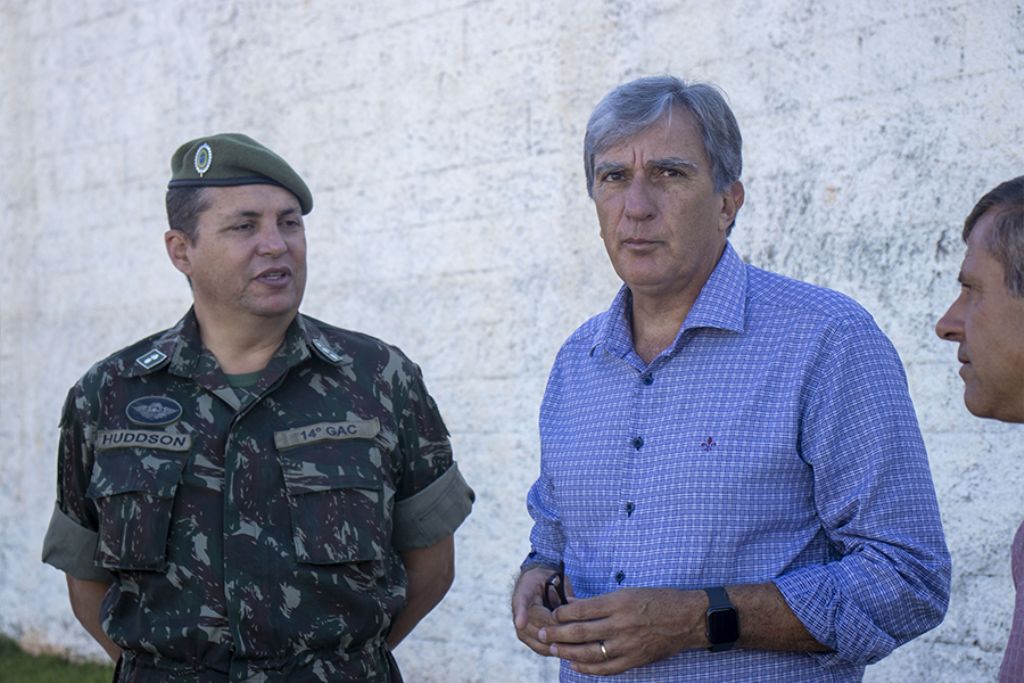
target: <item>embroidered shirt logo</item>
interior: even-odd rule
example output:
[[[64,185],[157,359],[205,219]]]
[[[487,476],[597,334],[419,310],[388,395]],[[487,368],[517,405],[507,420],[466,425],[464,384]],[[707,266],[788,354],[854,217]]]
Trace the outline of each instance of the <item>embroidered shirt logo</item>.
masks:
[[[179,419],[183,413],[182,406],[176,401],[167,397],[155,396],[148,396],[135,399],[129,403],[126,409],[126,414],[129,420],[136,424],[150,426],[160,426],[169,424]]]
[[[709,452],[717,445],[712,436],[708,436],[706,439],[700,442],[700,448],[706,452]]]

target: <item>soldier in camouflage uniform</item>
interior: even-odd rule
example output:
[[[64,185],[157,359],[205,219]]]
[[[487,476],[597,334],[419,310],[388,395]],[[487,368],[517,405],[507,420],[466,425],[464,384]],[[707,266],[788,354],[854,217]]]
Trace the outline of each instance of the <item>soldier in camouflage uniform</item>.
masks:
[[[66,572],[75,616],[119,663],[116,681],[147,682],[293,681],[400,681],[390,651],[446,593],[453,576],[453,532],[470,512],[473,496],[453,461],[446,428],[414,365],[399,350],[369,336],[336,328],[297,313],[305,282],[304,217],[313,203],[304,182],[282,159],[246,136],[226,134],[187,142],[173,157],[166,240],[171,262],[189,278],[195,305],[178,324],[116,353],[94,366],[69,392],[61,421],[57,503],[44,546],[43,560]]]

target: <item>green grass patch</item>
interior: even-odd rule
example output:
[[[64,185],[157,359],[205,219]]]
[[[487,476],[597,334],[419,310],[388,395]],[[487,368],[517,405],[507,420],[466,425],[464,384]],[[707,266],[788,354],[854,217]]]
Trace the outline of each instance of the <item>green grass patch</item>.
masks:
[[[0,683],[109,683],[113,676],[113,666],[94,664],[74,664],[59,657],[47,655],[35,656],[26,653],[19,648],[16,642],[7,638],[0,637]]]

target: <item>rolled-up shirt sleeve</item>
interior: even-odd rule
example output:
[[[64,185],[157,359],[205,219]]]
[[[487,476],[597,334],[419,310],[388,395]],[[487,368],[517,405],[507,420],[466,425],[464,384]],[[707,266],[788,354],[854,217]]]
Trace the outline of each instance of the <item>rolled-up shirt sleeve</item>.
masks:
[[[80,385],[76,385],[69,392],[62,411],[58,452],[58,468],[57,499],[43,543],[42,561],[78,579],[105,582],[112,581],[111,573],[94,563],[98,541],[98,513],[93,502],[86,496],[91,470],[93,453],[86,424],[88,403]]]
[[[527,497],[527,506],[534,523],[530,536],[531,550],[521,565],[521,570],[536,566],[556,567],[563,558],[564,540],[562,529],[553,505],[550,482],[543,474],[532,486]]]
[[[820,656],[864,665],[880,660],[898,646],[941,623],[948,604],[951,567],[926,454],[898,354],[874,323],[850,321],[833,329],[834,339],[824,346],[808,386],[800,439],[801,455],[813,470],[814,498],[817,513],[836,560],[783,573],[775,582],[787,603],[812,636],[835,652]]]
[[[401,361],[402,370],[398,396],[395,400],[399,410],[399,438],[396,471],[397,490],[393,521],[392,545],[399,551],[428,547],[453,533],[470,514],[476,495],[466,482],[453,458],[449,434],[436,403],[427,390],[418,366],[396,351]]]
[[[563,559],[565,540],[557,509],[551,478],[546,471],[548,464],[542,453],[540,475],[527,494],[527,509],[534,523],[530,536],[531,550],[521,565],[521,571],[535,566],[557,567]],[[540,411],[540,428],[542,449],[545,442],[545,432],[552,425],[557,424],[560,417],[556,414],[559,403],[560,383],[560,351],[549,377]]]
[[[398,501],[395,506],[394,521],[393,546],[400,551],[428,547],[453,533],[470,514],[476,496],[460,473],[457,463],[453,462],[447,471],[432,483],[411,497]]]
[[[59,506],[55,505],[43,544],[42,561],[77,579],[108,583],[113,580],[110,572],[96,565],[94,559],[99,538],[97,532],[83,527],[61,510]]]

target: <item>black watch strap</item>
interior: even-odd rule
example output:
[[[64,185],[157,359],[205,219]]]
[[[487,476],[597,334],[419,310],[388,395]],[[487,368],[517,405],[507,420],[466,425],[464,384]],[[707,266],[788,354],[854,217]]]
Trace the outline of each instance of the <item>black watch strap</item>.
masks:
[[[730,650],[739,638],[739,626],[738,613],[732,604],[724,587],[704,588],[710,602],[706,614],[706,635],[710,644],[710,651],[715,652]]]

